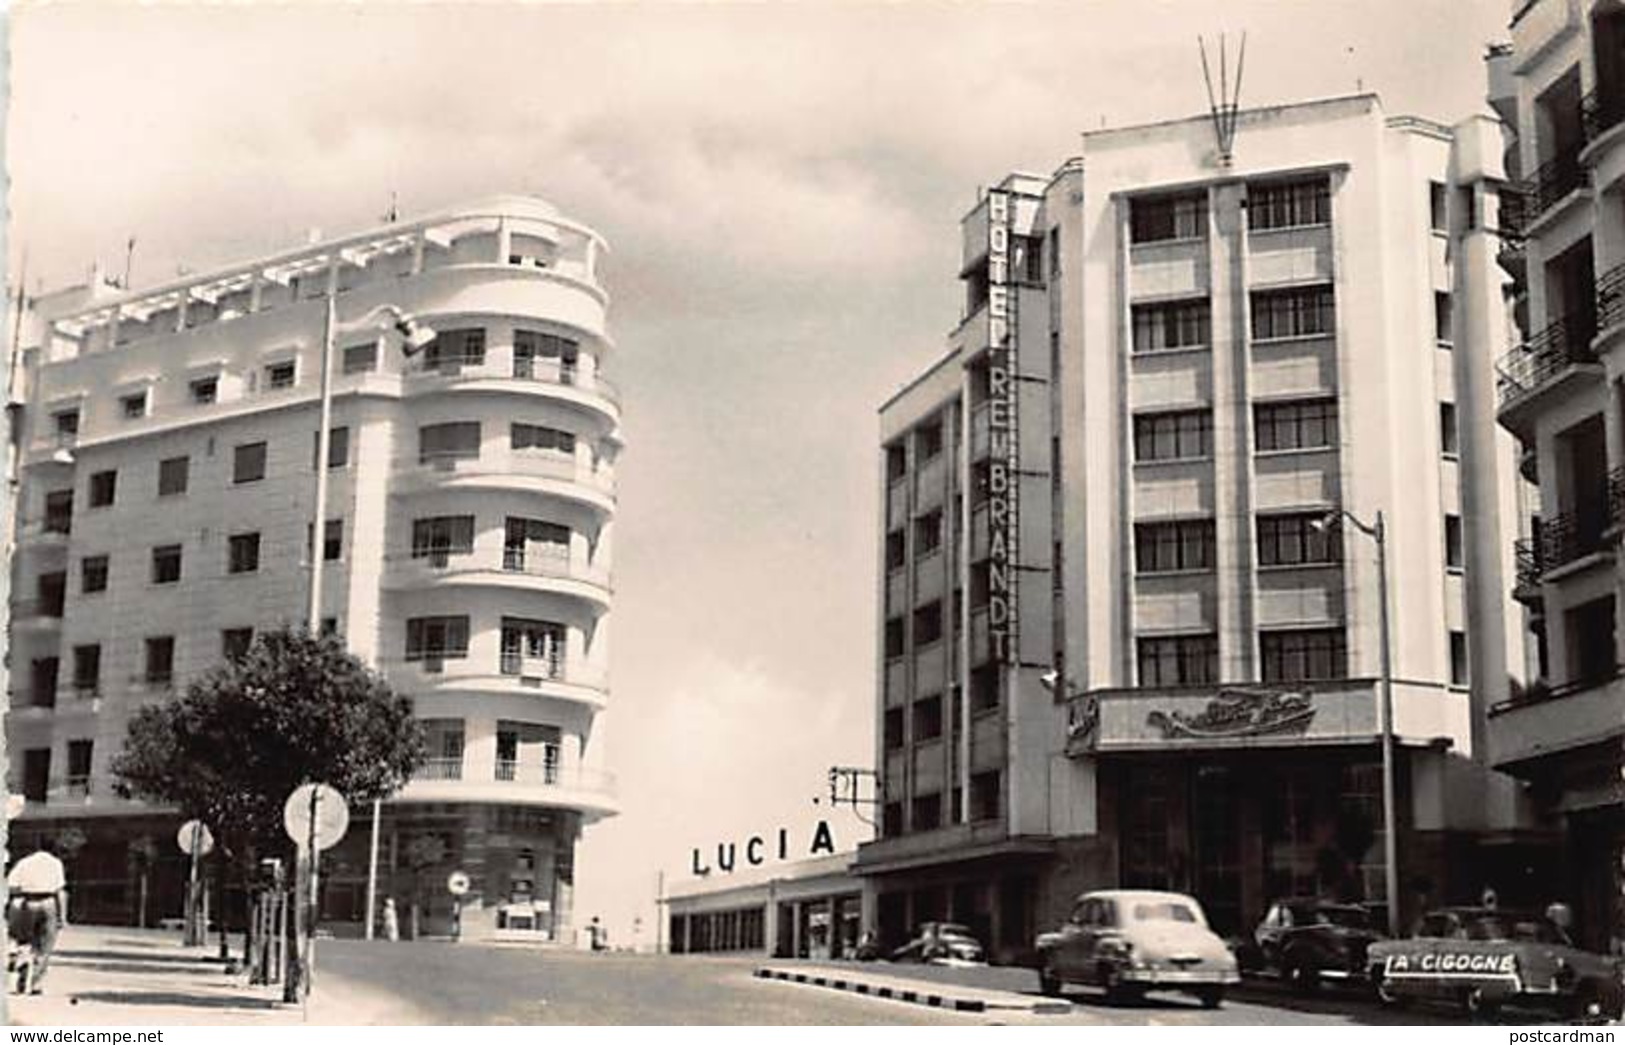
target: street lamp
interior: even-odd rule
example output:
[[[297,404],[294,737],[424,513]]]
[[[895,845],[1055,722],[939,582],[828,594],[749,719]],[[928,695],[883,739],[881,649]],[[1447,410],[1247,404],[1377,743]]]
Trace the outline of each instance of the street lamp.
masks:
[[[1384,862],[1389,934],[1397,939],[1400,932],[1395,781],[1391,650],[1385,519],[1382,511],[1377,511],[1371,525],[1344,509],[1338,506],[1310,524],[1317,532],[1326,533],[1336,528],[1344,519],[1357,530],[1374,541],[1377,554],[1379,607],[1381,686],[1380,716],[1384,831]]]
[[[332,376],[336,337],[340,328],[336,315],[336,295],[330,290],[326,297],[321,367],[319,422],[317,442],[315,502],[311,532],[311,574],[306,628],[313,637],[320,634],[321,624],[325,555],[325,539],[332,404]],[[402,339],[401,351],[409,358],[425,347],[435,336],[434,331],[397,306],[385,303],[374,308],[359,320],[341,327],[346,331],[393,329]],[[373,939],[376,895],[378,848],[382,801],[374,799],[372,811],[366,908],[365,939]]]

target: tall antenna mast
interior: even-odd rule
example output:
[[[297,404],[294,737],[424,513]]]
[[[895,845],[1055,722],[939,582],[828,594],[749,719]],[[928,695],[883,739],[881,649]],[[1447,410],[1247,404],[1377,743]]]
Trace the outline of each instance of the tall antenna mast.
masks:
[[[1220,34],[1218,47],[1219,55],[1219,82],[1216,91],[1204,39],[1198,38],[1199,49],[1217,147],[1217,164],[1225,169],[1232,165],[1234,139],[1239,107],[1239,99],[1245,55],[1246,34],[1242,33],[1233,84],[1230,78],[1228,67],[1228,50],[1224,34]]]

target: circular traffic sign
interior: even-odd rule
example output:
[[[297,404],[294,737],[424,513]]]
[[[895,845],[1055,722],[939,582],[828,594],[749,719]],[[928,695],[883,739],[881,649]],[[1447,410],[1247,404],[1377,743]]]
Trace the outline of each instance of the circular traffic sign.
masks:
[[[447,878],[447,891],[454,896],[461,896],[467,893],[470,887],[470,878],[464,871],[453,871]]]
[[[176,839],[179,847],[183,853],[200,857],[208,855],[214,847],[214,840],[208,827],[199,820],[193,819],[185,823],[178,829]]]
[[[17,818],[24,810],[27,801],[19,794],[12,794],[7,796],[5,812],[5,819],[9,821]]]
[[[287,799],[284,809],[284,824],[286,832],[299,848],[304,849],[314,840],[316,849],[320,852],[330,848],[343,838],[349,824],[349,811],[344,797],[335,789],[323,783],[307,783],[296,788]]]

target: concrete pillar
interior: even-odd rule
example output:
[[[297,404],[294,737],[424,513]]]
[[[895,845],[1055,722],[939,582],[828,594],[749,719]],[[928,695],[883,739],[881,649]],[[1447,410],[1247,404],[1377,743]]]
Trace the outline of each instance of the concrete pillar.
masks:
[[[511,229],[506,218],[499,218],[496,234],[496,264],[507,264],[512,252],[512,236]]]
[[[464,718],[465,739],[464,744],[465,779],[476,781],[490,781],[495,779],[496,749],[497,741],[495,720],[488,718]]]
[[[1255,681],[1254,540],[1251,493],[1253,456],[1249,451],[1251,422],[1247,378],[1249,366],[1246,213],[1242,207],[1242,185],[1224,183],[1210,191],[1209,262],[1211,368],[1212,372],[1215,542],[1219,560],[1217,573],[1217,629],[1220,654],[1219,679],[1225,682]]]

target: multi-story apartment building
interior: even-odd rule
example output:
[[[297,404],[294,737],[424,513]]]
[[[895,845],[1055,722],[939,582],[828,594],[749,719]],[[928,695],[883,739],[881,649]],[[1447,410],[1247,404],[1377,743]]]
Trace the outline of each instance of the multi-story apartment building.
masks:
[[[1512,45],[1491,53],[1491,101],[1517,132],[1514,158],[1521,177],[1503,186],[1500,220],[1509,267],[1519,280],[1515,311],[1525,336],[1499,363],[1498,420],[1523,445],[1522,472],[1538,491],[1527,497],[1514,590],[1531,614],[1533,683],[1488,710],[1490,761],[1527,782],[1549,824],[1566,829],[1566,889],[1574,895],[1589,943],[1625,948],[1625,905],[1620,901],[1621,861],[1625,856],[1625,787],[1620,746],[1625,740],[1625,682],[1621,682],[1619,533],[1625,524],[1625,239],[1625,5],[1615,0],[1529,0],[1513,4]]]
[[[1373,95],[1239,111],[1228,149],[1207,117],[1083,134],[1083,153],[1048,178],[1010,174],[963,218],[965,314],[943,358],[881,407],[882,491],[877,759],[883,792],[883,838],[860,848],[854,871],[869,878],[882,939],[899,940],[916,922],[945,916],[974,925],[998,954],[1018,953],[1085,888],[1118,885],[1188,889],[1226,932],[1249,928],[1276,896],[1326,892],[1385,901],[1380,698],[1382,604],[1373,535],[1380,514],[1389,566],[1400,906],[1496,886],[1509,898],[1539,889],[1529,836],[1509,829],[1469,860],[1451,859],[1519,820],[1517,787],[1473,762],[1482,708],[1506,698],[1509,665],[1521,665],[1520,631],[1504,629],[1512,555],[1500,521],[1515,518],[1515,448],[1494,426],[1493,363],[1505,346],[1501,276],[1485,217],[1501,175],[1501,127],[1487,115],[1452,126],[1385,114]]]
[[[428,764],[382,811],[380,896],[395,897],[403,922],[414,905],[432,931],[450,917],[445,875],[459,867],[473,879],[464,932],[518,929],[557,939],[570,934],[575,845],[583,827],[617,810],[594,720],[606,705],[615,460],[620,447],[619,396],[600,371],[610,354],[600,236],[533,197],[500,197],[136,291],[102,284],[39,297],[28,316],[16,386],[23,417],[11,632],[12,710],[7,723],[13,788],[29,802],[14,831],[23,840],[76,827],[74,907],[80,918],[136,918],[135,854],[155,847],[161,858],[148,919],[179,910],[173,815],[119,797],[108,771],[134,710],[182,691],[189,681],[250,644],[257,628],[304,623],[314,555],[324,562],[322,625],[412,699],[431,739]],[[368,816],[360,809],[328,868],[327,918],[360,919],[367,874]],[[328,300],[334,311],[331,444],[325,463],[315,457]],[[411,313],[436,336],[414,356],[377,316],[391,308]],[[313,526],[316,466],[327,468],[330,492],[320,533]]]

